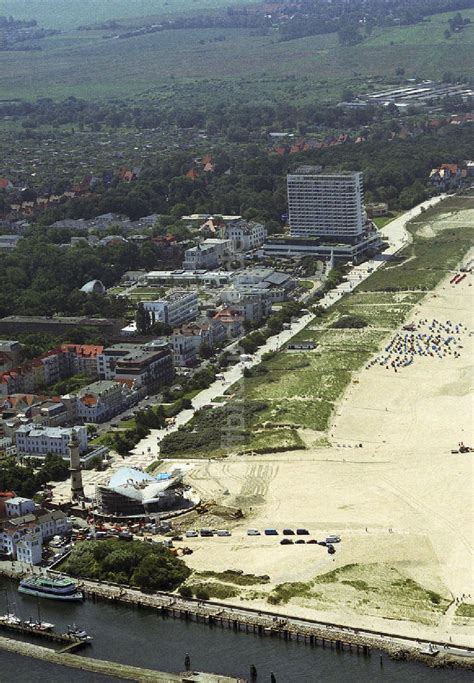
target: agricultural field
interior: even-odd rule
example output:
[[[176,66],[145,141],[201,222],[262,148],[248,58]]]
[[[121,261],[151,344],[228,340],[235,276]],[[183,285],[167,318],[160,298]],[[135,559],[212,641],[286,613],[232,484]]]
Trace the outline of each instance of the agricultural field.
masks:
[[[450,14],[436,14],[418,26],[374,30],[373,35],[357,46],[345,47],[339,44],[336,34],[313,36],[281,42],[276,34],[258,35],[247,29],[188,29],[168,31],[121,40],[106,40],[104,31],[83,32],[71,31],[42,40],[40,52],[0,52],[0,97],[21,97],[29,99],[39,96],[59,98],[72,96],[91,98],[144,96],[191,105],[206,102],[210,94],[222,100],[249,99],[260,102],[289,97],[295,102],[338,99],[344,86],[360,92],[380,87],[374,79],[384,78],[388,83],[397,68],[403,68],[408,76],[423,78],[440,78],[447,70],[472,76],[474,69],[471,57],[474,40],[474,22],[448,40],[443,37]],[[474,10],[463,10],[463,15],[474,20]],[[15,2],[9,1],[8,10],[15,15]],[[139,4],[151,4],[143,0],[129,11],[138,12]],[[213,0],[200,0],[204,4]],[[123,59],[124,49],[128,59]]]

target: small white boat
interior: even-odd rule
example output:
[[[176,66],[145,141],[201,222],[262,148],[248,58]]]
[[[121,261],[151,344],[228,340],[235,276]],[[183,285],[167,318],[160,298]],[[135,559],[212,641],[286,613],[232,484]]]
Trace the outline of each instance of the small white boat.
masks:
[[[42,632],[49,631],[53,629],[55,625],[49,622],[38,620],[36,621],[30,618],[24,622],[25,625]]]
[[[430,656],[436,656],[440,651],[441,650],[432,644],[433,643],[428,643],[424,648],[420,650],[420,653],[423,654]]]
[[[78,628],[74,623],[72,626],[68,626],[67,634],[79,640],[86,642],[92,641],[92,637],[83,629]]]

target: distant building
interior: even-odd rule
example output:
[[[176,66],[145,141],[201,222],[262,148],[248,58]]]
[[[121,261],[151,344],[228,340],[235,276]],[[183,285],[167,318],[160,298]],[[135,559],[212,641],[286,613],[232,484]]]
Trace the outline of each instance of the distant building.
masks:
[[[16,559],[20,562],[33,565],[39,564],[42,560],[42,538],[41,533],[35,532],[29,532],[24,534],[16,544]]]
[[[78,422],[89,423],[100,423],[110,419],[127,409],[130,405],[133,394],[127,386],[115,381],[105,380],[101,380],[80,389],[75,397],[75,415]]]
[[[8,253],[14,251],[18,245],[19,241],[22,239],[22,235],[13,234],[11,235],[0,235],[0,253]]]
[[[247,252],[257,248],[263,244],[267,235],[267,231],[263,225],[257,222],[240,219],[227,223],[222,231],[223,237],[232,241],[233,249],[236,252]]]
[[[31,513],[35,511],[35,503],[30,499],[22,497],[14,497],[5,501],[5,513],[8,518],[22,516],[26,514]]]
[[[168,324],[173,327],[192,320],[196,318],[199,312],[199,302],[197,292],[186,290],[173,290],[159,300],[143,302],[144,309],[150,313],[152,324],[159,322]]]
[[[366,209],[368,217],[372,218],[385,216],[388,214],[389,208],[387,203],[379,202],[381,203],[370,204],[366,204]]]
[[[263,255],[273,257],[303,257],[307,256],[333,258],[358,262],[368,255],[381,250],[383,244],[375,226],[367,218],[363,202],[362,174],[358,172],[345,172],[323,173],[320,166],[302,166],[287,177],[290,237],[275,235],[267,239],[263,248]]]
[[[105,294],[106,290],[105,285],[98,279],[89,281],[80,288],[80,292],[81,291],[88,294]]]
[[[232,259],[233,253],[233,242],[229,239],[221,239],[209,238],[196,246],[185,250],[185,258],[182,266],[186,270],[215,269],[228,262]]]
[[[0,549],[14,559],[33,565],[39,564],[42,559],[42,549],[44,541],[52,538],[57,534],[65,534],[70,528],[70,524],[65,513],[60,510],[48,511],[42,509],[34,510],[19,517],[13,517],[3,523],[0,532]]]
[[[84,317],[69,317],[59,316],[55,317],[41,316],[30,316],[12,315],[0,319],[0,335],[17,336],[15,335],[30,333],[47,333],[53,335],[60,335],[77,330],[78,327],[86,327],[92,329],[105,338],[110,338],[118,335],[124,324],[124,320]]]
[[[0,373],[2,373],[18,366],[21,360],[21,353],[22,345],[17,341],[0,339]]]
[[[221,298],[225,306],[231,308],[242,315],[243,319],[253,324],[259,323],[270,315],[272,306],[271,296],[266,289],[249,288],[248,290],[244,289],[227,288],[221,291]]]
[[[240,337],[242,335],[243,329],[244,316],[240,311],[230,307],[223,309],[215,314],[213,319],[220,322],[224,327],[228,339],[232,339]]]
[[[183,490],[181,483],[181,474],[163,474],[156,477],[136,468],[126,467],[120,469],[112,475],[107,485],[96,485],[96,500],[99,514],[111,515],[119,518],[134,517],[140,518],[151,513],[190,508],[193,503],[187,491]]]
[[[130,344],[119,344],[106,348],[97,358],[99,378],[113,380],[127,384],[130,388],[144,393],[156,391],[171,382],[174,374],[172,352],[168,344],[165,342],[151,349],[146,346]]]
[[[290,233],[292,237],[335,237],[342,241],[362,235],[366,224],[366,217],[363,202],[362,172],[321,173],[321,167],[301,166],[293,173],[287,176]]]
[[[169,338],[173,351],[173,360],[176,367],[189,367],[196,364],[197,357],[202,347],[206,346],[212,349],[219,347],[225,342],[226,336],[226,330],[223,324],[217,320],[210,319],[203,322],[188,323],[175,329]]]
[[[68,354],[69,360],[71,367],[71,374],[84,374],[93,377],[97,377],[97,356],[103,352],[104,347],[100,345],[84,344],[86,345],[76,344],[63,344],[60,348],[63,353]]]
[[[69,460],[69,442],[73,428],[57,427],[44,427],[30,423],[19,427],[15,433],[15,440],[18,457],[31,457],[43,459],[46,455],[51,454],[60,455],[64,460]],[[80,446],[80,452],[84,463],[88,462],[90,458],[95,456],[88,454],[87,458],[84,457],[88,449],[87,427],[81,426],[74,427]]]
[[[429,180],[432,185],[438,189],[444,190],[459,186],[464,178],[467,177],[467,170],[462,168],[457,164],[444,163],[439,167],[431,169]]]

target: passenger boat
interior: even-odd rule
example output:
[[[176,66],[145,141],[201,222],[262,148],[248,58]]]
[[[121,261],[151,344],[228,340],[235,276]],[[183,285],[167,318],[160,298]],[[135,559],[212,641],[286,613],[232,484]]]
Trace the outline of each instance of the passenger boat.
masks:
[[[25,578],[21,581],[18,590],[19,592],[37,597],[53,599],[64,601],[80,601],[84,598],[82,592],[77,589],[77,584],[69,579],[61,578],[54,578],[38,576],[33,576]]]

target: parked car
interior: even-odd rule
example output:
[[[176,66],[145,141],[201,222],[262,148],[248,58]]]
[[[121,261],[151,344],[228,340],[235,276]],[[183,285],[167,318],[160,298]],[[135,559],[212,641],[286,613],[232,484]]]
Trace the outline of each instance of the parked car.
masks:
[[[231,532],[228,530],[217,530],[216,535],[222,537],[227,537],[231,536]]]
[[[248,529],[247,531],[247,535],[250,536],[257,536],[261,535],[260,531],[256,529]]]
[[[283,535],[294,535],[294,531],[291,529],[283,529]]]
[[[264,530],[264,534],[268,536],[273,536],[278,535],[278,531],[276,529],[272,528],[267,528],[265,529]]]
[[[288,538],[285,538],[280,541],[281,546],[282,545],[288,545],[293,544],[293,540]]]
[[[213,537],[213,530],[204,528],[200,530],[200,533],[201,537]]]
[[[305,540],[303,539],[299,539],[295,541],[295,544],[305,544]]]
[[[303,528],[299,528],[296,530],[296,534],[299,535],[309,535],[309,531],[307,529]]]
[[[328,545],[328,554],[335,554],[336,550],[335,549],[332,545]]]
[[[307,541],[307,544],[318,544],[318,541],[315,539],[311,539]]]
[[[326,541],[320,541],[319,540],[318,545],[324,546],[328,546],[327,545]]]
[[[337,543],[341,542],[341,540],[340,536],[336,535],[328,535],[330,536],[326,537],[326,542],[329,543]]]
[[[191,530],[193,529],[186,531],[185,536],[188,538],[194,538],[199,536],[198,532],[195,530]]]

